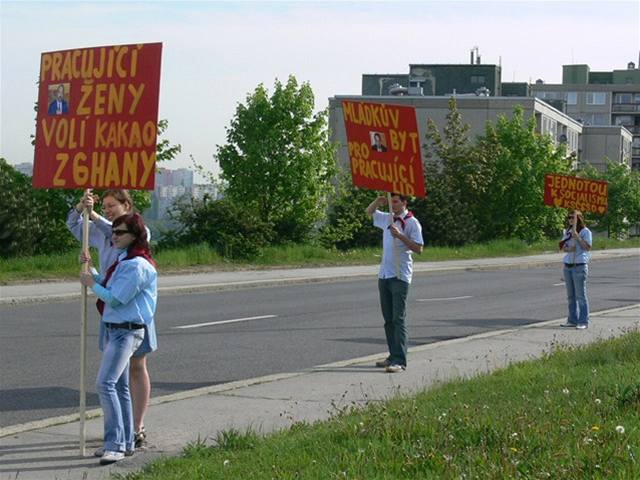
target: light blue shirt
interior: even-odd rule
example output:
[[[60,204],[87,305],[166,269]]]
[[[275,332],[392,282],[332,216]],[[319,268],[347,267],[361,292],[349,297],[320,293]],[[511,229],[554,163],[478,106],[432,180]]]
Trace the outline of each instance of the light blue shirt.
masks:
[[[99,254],[100,269],[100,273],[105,274],[108,268],[117,260],[119,251],[113,246],[111,241],[112,233],[112,222],[101,216],[95,221],[89,221],[89,245],[97,249]],[[67,226],[70,231],[79,242],[82,242],[82,224],[83,226],[82,214],[77,212],[76,208],[72,208],[69,213],[67,219]]]
[[[393,237],[390,232],[389,228],[392,218],[391,214],[376,210],[373,214],[373,225],[383,230],[383,254],[380,266],[379,274],[379,278],[384,279],[397,277],[397,278],[411,284],[413,268],[412,250],[402,241]],[[403,232],[407,237],[418,244],[423,245],[422,230],[420,223],[415,217],[411,217],[404,220],[405,224]],[[405,210],[400,216],[403,218],[409,213]],[[396,226],[402,230],[400,223],[396,221]]]
[[[568,264],[585,263],[583,264],[589,263],[591,256],[590,251],[584,250],[580,244],[574,239],[572,238],[567,241],[566,246],[571,247],[576,246],[576,250],[573,252],[567,252],[563,258],[563,263]],[[588,228],[584,227],[578,234],[589,246],[592,246],[592,233]],[[569,236],[569,230],[567,230],[563,238],[565,241]]]
[[[153,318],[156,310],[157,300],[157,273],[154,267],[145,259],[141,257],[135,257],[125,261],[128,252],[124,251],[118,257],[120,261],[108,281],[106,286],[102,287],[98,284],[94,285],[93,289],[97,296],[106,302],[102,317],[102,321],[106,323],[124,323],[128,322],[143,324],[148,328],[154,324]]]
[[[89,245],[97,249],[99,254],[100,272],[102,277],[93,275],[100,284],[108,269],[118,258],[122,251],[116,248],[112,243],[112,222],[99,215],[97,219],[89,221]],[[67,219],[67,226],[70,231],[79,242],[82,242],[82,226],[83,222],[82,215],[73,207],[69,213]],[[151,321],[150,325],[147,325],[146,332],[140,351],[145,353],[157,350],[157,339],[155,326],[155,322]],[[101,321],[98,339],[99,349],[103,351],[106,340],[106,331],[104,326]],[[106,299],[95,290],[100,291],[101,285],[96,285],[94,289],[94,293],[107,303],[111,303],[113,296]],[[150,230],[146,227],[148,238],[150,242],[151,236]]]

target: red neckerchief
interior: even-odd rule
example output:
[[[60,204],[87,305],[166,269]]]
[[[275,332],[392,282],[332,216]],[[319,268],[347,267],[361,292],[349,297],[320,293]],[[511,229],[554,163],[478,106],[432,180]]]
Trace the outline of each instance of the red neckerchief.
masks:
[[[570,231],[569,231],[566,233],[567,237],[560,241],[558,245],[559,245],[559,250],[561,250],[563,249],[565,244],[571,239],[572,235]]]
[[[137,247],[128,251],[127,255],[122,261],[130,260],[136,257],[141,257],[148,261],[151,265],[155,267],[156,265],[155,261],[152,258],[149,250],[141,247]],[[101,285],[104,287],[106,287],[108,281],[111,277],[120,262],[119,257],[108,269],[105,275],[105,277]],[[104,310],[105,306],[105,302],[99,298],[96,303],[96,307],[102,317]]]
[[[411,211],[407,211],[409,212],[403,217],[399,216],[394,216],[393,220],[394,224],[396,222],[400,222],[402,230],[404,230],[406,225],[406,220],[412,217],[413,217],[413,215]]]
[[[564,246],[572,237],[571,231],[568,228],[566,232],[567,237],[563,239],[563,240],[559,242],[559,250],[561,250],[565,247]],[[581,227],[578,229],[577,227],[577,233],[578,233],[585,227]]]

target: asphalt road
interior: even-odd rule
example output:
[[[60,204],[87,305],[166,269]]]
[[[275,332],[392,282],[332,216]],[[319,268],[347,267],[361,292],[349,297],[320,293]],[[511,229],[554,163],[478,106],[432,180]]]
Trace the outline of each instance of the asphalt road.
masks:
[[[157,319],[160,349],[149,357],[154,396],[275,373],[296,371],[314,366],[386,351],[386,346],[379,309],[376,278],[339,282],[224,291],[212,293],[183,295],[163,295],[159,301]],[[559,266],[523,269],[422,274],[414,277],[409,302],[410,346],[423,344],[562,317],[566,310],[565,291]],[[79,304],[73,302],[0,307],[0,423],[2,427],[75,412],[78,404],[79,362]],[[640,302],[640,261],[633,259],[593,262],[588,293],[592,312]],[[89,387],[87,402],[89,409],[99,405],[93,384],[99,361],[97,346],[97,313],[91,308],[89,325]]]

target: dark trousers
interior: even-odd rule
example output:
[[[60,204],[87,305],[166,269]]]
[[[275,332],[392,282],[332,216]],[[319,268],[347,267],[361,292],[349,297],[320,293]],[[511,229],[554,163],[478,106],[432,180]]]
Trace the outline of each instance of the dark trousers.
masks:
[[[406,359],[408,340],[408,332],[406,324],[406,303],[408,294],[409,284],[394,277],[395,278],[379,279],[378,285],[379,289],[381,309],[384,320],[384,325],[389,354],[388,360],[393,364],[401,365],[406,367],[407,363]]]

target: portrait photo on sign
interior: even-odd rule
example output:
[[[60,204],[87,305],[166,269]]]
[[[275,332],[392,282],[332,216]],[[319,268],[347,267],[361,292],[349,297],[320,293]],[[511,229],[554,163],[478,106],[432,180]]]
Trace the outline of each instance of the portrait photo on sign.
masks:
[[[372,150],[379,152],[387,152],[386,139],[384,133],[379,132],[375,131],[369,131],[371,146]]]
[[[58,115],[67,114],[69,111],[69,107],[70,83],[61,83],[59,84],[53,84],[48,86],[48,115]]]

